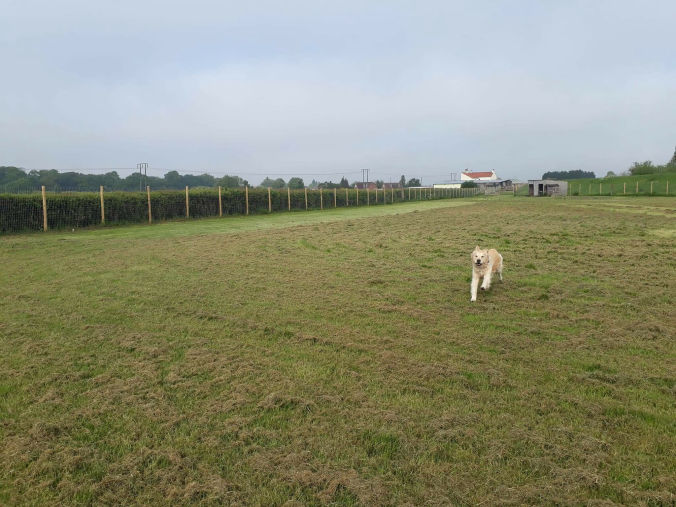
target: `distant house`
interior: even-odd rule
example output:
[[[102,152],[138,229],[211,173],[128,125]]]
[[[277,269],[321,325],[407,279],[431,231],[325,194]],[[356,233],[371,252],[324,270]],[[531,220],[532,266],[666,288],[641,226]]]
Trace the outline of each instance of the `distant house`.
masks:
[[[364,190],[368,189],[369,190],[373,190],[377,188],[377,187],[376,183],[372,182],[357,182],[354,184],[354,188],[360,190]]]
[[[566,181],[552,180],[528,180],[529,188],[529,196],[563,196],[567,195],[568,189],[568,184]]]
[[[402,187],[401,183],[383,183],[383,189],[401,189]]]
[[[494,170],[489,171],[476,171],[472,172],[468,171],[461,173],[461,182],[468,181],[473,181],[477,182],[484,181],[491,181],[498,180],[498,177]]]

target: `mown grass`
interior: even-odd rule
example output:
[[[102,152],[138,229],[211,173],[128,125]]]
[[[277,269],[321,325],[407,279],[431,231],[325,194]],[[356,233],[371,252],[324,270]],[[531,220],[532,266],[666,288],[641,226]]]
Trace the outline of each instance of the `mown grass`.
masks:
[[[630,176],[620,176],[601,178],[591,178],[568,180],[570,195],[588,196],[601,195],[624,196],[651,195],[652,188],[652,195],[663,196],[667,195],[676,196],[676,172],[664,172],[660,173]]]
[[[316,212],[0,238],[0,502],[11,504],[137,503],[360,504],[590,503],[596,502],[671,504],[676,495],[675,337],[673,234],[676,218],[673,199],[500,199],[405,204],[386,208]],[[505,258],[505,280],[469,304],[469,252],[477,243],[498,248]]]

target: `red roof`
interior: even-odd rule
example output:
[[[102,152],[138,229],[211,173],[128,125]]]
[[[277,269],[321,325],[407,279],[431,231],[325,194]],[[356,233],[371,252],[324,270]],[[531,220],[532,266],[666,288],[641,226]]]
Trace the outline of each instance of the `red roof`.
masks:
[[[493,175],[492,171],[484,172],[486,171],[482,172],[462,172],[467,176],[473,178],[490,177]]]

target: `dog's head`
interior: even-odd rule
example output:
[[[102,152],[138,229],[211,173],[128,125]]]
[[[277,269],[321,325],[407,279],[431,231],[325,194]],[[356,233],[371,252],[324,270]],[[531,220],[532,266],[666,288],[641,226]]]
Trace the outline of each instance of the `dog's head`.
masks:
[[[477,245],[475,249],[471,254],[472,264],[478,267],[482,266],[488,263],[489,259],[488,250],[483,250]]]

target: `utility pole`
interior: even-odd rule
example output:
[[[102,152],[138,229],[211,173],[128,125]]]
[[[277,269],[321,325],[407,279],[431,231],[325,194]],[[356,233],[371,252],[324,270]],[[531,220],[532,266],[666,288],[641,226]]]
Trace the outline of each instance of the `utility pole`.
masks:
[[[369,181],[369,170],[368,168],[366,169],[361,169],[362,173],[362,182],[365,183]]]
[[[148,163],[139,163],[138,162],[137,167],[139,171],[139,177],[140,191],[143,191],[144,184],[144,181],[147,182],[147,173]],[[144,177],[145,174],[145,179]]]

